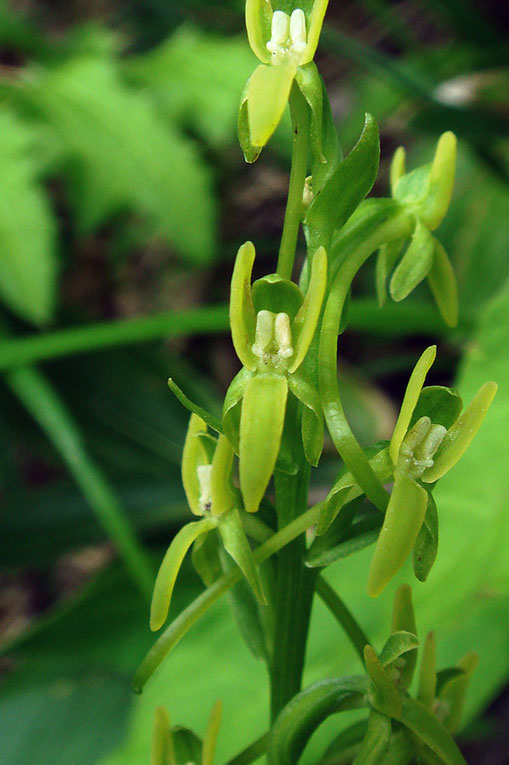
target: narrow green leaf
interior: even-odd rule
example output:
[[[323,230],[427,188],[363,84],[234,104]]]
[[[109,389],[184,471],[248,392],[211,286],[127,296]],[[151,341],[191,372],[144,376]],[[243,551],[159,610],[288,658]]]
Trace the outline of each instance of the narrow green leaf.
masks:
[[[458,663],[459,668],[463,674],[451,679],[441,688],[439,696],[440,700],[446,703],[448,707],[444,720],[444,727],[453,734],[459,729],[467,690],[473,673],[478,665],[479,661],[479,657],[475,652],[471,651],[466,654]]]
[[[316,528],[316,533],[317,539],[325,535],[332,525],[346,502],[350,489],[347,487],[332,493],[324,500],[322,510],[319,521]]]
[[[466,765],[466,762],[450,734],[434,715],[421,703],[407,696],[403,698],[401,714],[395,717],[415,734],[441,758],[446,765]]]
[[[391,735],[391,722],[389,718],[375,710],[370,710],[366,734],[359,752],[353,761],[352,765],[378,765],[385,760],[383,759],[388,747]]]
[[[393,681],[382,665],[371,645],[367,645],[364,649],[364,659],[367,672],[371,680],[369,695],[370,702],[373,707],[382,714],[398,718],[401,713],[401,697]]]
[[[438,515],[436,505],[432,495],[428,492],[428,502],[425,517],[413,549],[413,566],[415,575],[418,580],[424,582],[427,578],[435,561],[438,549],[439,533],[439,526]]]
[[[267,603],[258,574],[257,568],[254,562],[252,552],[243,527],[237,508],[233,507],[230,511],[222,514],[219,519],[219,530],[226,550],[236,562],[249,583],[259,603],[263,605]]]
[[[431,709],[436,694],[437,684],[436,653],[436,644],[434,632],[429,632],[424,643],[422,653],[419,677],[419,686],[417,698],[427,708]]]
[[[296,765],[307,742],[316,728],[330,715],[349,709],[365,706],[366,678],[353,676],[344,678],[330,678],[314,684],[295,696],[280,713],[271,731],[267,753],[269,765]]]
[[[397,303],[407,297],[428,274],[433,265],[435,248],[434,239],[425,226],[418,220],[408,248],[393,274],[390,284],[390,295]]]
[[[392,632],[397,632],[402,630],[417,636],[417,630],[413,605],[412,600],[412,591],[410,585],[403,584],[398,587],[394,596],[392,619]],[[416,649],[406,653],[403,665],[398,667],[399,678],[398,683],[400,687],[407,688],[411,685],[418,657],[418,651]]]
[[[151,765],[176,765],[173,747],[172,736],[169,719],[167,711],[164,707],[160,706],[155,709],[152,742]]]
[[[251,350],[255,339],[256,316],[253,304],[251,282],[251,277],[255,256],[255,248],[251,241],[247,241],[239,248],[236,258],[232,276],[230,292],[230,320],[232,339],[237,355],[244,366],[252,372],[256,367],[256,358]]]
[[[381,514],[373,515],[354,524],[346,531],[343,541],[330,547],[317,548],[313,550],[311,547],[306,558],[305,565],[311,568],[327,566],[336,561],[349,556],[375,543],[379,535],[383,519]],[[319,537],[316,542],[324,538],[326,537]]]
[[[379,139],[377,123],[371,115],[366,115],[364,128],[358,142],[347,157],[339,165],[316,196],[308,209],[305,220],[308,231],[308,243],[312,251],[322,244],[328,250],[333,232],[341,228],[369,192],[376,178],[379,160]]]
[[[214,765],[214,758],[219,730],[222,714],[222,706],[221,701],[218,700],[214,705],[211,712],[207,727],[207,730],[203,742],[202,765]]]
[[[312,190],[313,196],[318,194],[336,169],[339,163],[342,159],[337,133],[332,114],[329,99],[323,81],[322,84],[322,125],[321,148],[323,158],[315,157],[312,167]]]
[[[0,190],[2,201],[0,208],[0,296],[7,306],[22,318],[37,325],[46,323],[52,318],[55,306],[57,272],[55,222],[48,200],[38,178],[38,169],[33,160],[34,137],[24,124],[19,124],[4,108],[0,116]]]
[[[292,330],[294,346],[294,355],[288,368],[289,374],[294,373],[303,361],[315,334],[319,319],[321,314],[321,310],[327,284],[327,255],[324,247],[319,247],[313,255],[311,262],[311,272],[309,284],[304,301],[292,324]]]
[[[175,382],[175,381],[169,378],[168,383],[169,388],[182,405],[192,413],[194,413],[200,417],[206,424],[218,433],[222,433],[222,427],[220,419],[205,410],[204,408],[193,402],[187,397]]]
[[[165,622],[169,609],[174,586],[176,579],[186,553],[199,535],[206,533],[217,526],[217,520],[210,518],[206,518],[190,523],[183,527],[173,539],[163,559],[155,582],[150,614],[150,627],[152,631],[157,631]]]
[[[437,306],[446,324],[451,327],[455,327],[458,322],[459,301],[458,296],[458,287],[455,274],[451,263],[443,246],[438,240],[434,239],[434,253],[433,264],[427,275],[428,283]]]

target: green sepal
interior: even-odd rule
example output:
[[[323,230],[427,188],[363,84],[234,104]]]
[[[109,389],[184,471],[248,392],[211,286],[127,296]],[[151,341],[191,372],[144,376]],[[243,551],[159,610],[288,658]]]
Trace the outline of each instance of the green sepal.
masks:
[[[459,677],[464,674],[464,670],[459,667],[449,667],[438,671],[437,673],[436,688],[436,697],[439,697],[446,685],[454,679]]]
[[[479,661],[478,655],[474,652],[468,652],[458,663],[459,668],[463,673],[445,684],[439,695],[440,700],[446,702],[448,709],[443,721],[445,727],[452,735],[459,729],[467,690],[472,674],[475,670]]]
[[[304,296],[296,284],[291,280],[282,278],[279,274],[271,274],[255,281],[252,286],[252,298],[256,315],[260,310],[267,310],[276,314],[282,312],[287,314],[292,322],[304,302]]]
[[[252,74],[246,86],[247,104],[247,113],[251,145],[264,148],[280,122],[288,102],[290,92],[297,69],[297,64],[293,58],[278,65],[260,64]]]
[[[222,424],[224,432],[231,444],[236,454],[239,455],[239,443],[241,408],[241,403],[248,380],[253,377],[253,373],[243,367],[231,382],[226,394],[223,405]]]
[[[416,578],[421,582],[425,582],[429,574],[436,559],[438,549],[439,535],[439,525],[437,509],[434,499],[430,493],[428,493],[428,502],[425,517],[413,549],[413,567]]]
[[[378,765],[386,760],[383,759],[389,745],[392,727],[390,718],[380,713],[373,709],[369,713],[367,730],[360,750],[351,765]]]
[[[456,159],[456,139],[453,133],[445,132],[438,141],[433,163],[418,168],[402,176],[397,183],[394,192],[394,198],[406,205],[418,216],[427,229],[431,231],[437,228],[447,211],[451,200],[454,182]]]
[[[199,535],[206,533],[217,526],[217,519],[205,518],[200,521],[189,523],[179,531],[172,541],[163,559],[157,575],[151,604],[150,619],[150,629],[155,632],[164,624],[169,610],[173,590],[176,579],[184,558],[190,547]]]
[[[412,600],[412,591],[410,586],[406,584],[402,584],[397,589],[394,597],[392,617],[392,632],[405,631],[417,636],[417,630],[413,605]],[[404,663],[398,668],[399,674],[398,685],[403,688],[408,688],[411,684],[414,674],[418,656],[417,648],[406,653]]]
[[[390,295],[397,303],[407,297],[428,274],[433,264],[435,248],[435,240],[423,224],[418,219],[410,243],[410,244],[393,274],[390,284]]]
[[[390,170],[390,187],[392,196],[394,196],[399,180],[405,175],[406,169],[406,152],[403,146],[399,146],[396,150],[391,161]]]
[[[300,467],[300,460],[301,448],[299,443],[302,439],[301,432],[301,423],[298,414],[298,402],[293,396],[287,397],[287,407],[280,447],[276,463],[275,470],[290,475],[296,475]]]
[[[175,755],[175,765],[185,765],[190,762],[195,763],[201,763],[203,743],[200,737],[190,729],[178,726],[172,728],[172,733]]]
[[[191,415],[184,445],[182,459],[181,468],[182,480],[187,500],[191,511],[196,515],[203,515],[203,509],[200,502],[201,491],[198,478],[198,467],[206,465],[210,463],[209,457],[203,441],[199,436],[207,434],[207,428],[206,424],[198,415],[193,413]]]
[[[255,249],[253,244],[248,241],[239,248],[236,258],[231,282],[229,311],[232,340],[237,355],[243,365],[251,371],[255,371],[257,359],[252,350],[252,346],[255,340],[256,318],[252,297],[251,278],[252,270],[255,257]]]
[[[372,597],[377,597],[399,570],[412,550],[423,522],[426,510],[428,496],[427,492],[412,479],[398,469],[395,473],[394,485],[371,563],[368,577],[367,592]]]
[[[437,685],[436,652],[436,644],[434,632],[429,632],[423,646],[419,676],[419,685],[417,698],[427,708],[431,709],[435,698]]]
[[[434,239],[434,254],[433,263],[431,268],[427,275],[428,283],[436,304],[446,324],[451,327],[455,327],[458,322],[459,301],[458,296],[458,287],[456,277],[451,263],[443,246],[438,240]]]
[[[296,82],[310,109],[311,118],[310,123],[310,145],[315,162],[327,162],[322,150],[322,129],[323,107],[323,85],[316,65],[312,61],[307,64],[298,68],[296,74]]]
[[[271,59],[271,55],[266,46],[271,37],[271,25],[273,12],[270,0],[246,0],[245,9],[245,17],[247,33],[250,46],[257,57],[264,63],[269,63]]]
[[[286,378],[274,373],[260,373],[247,380],[241,409],[239,455],[240,485],[245,509],[249,512],[256,512],[267,487],[275,466],[280,446],[284,423],[288,385]]]
[[[306,459],[311,465],[317,466],[322,452],[324,435],[324,424],[322,408],[318,392],[301,369],[288,377],[288,383],[290,391],[303,405],[301,429],[303,447]]]
[[[320,33],[322,28],[324,16],[326,12],[329,0],[299,0],[296,2],[287,3],[280,0],[275,2],[276,6],[290,5],[292,10],[296,8],[302,8],[306,16],[307,42],[307,46],[300,63],[304,65],[312,61],[318,45]]]
[[[391,439],[389,449],[390,455],[394,465],[397,464],[400,448],[411,421],[414,410],[416,406],[427,374],[436,357],[436,346],[434,345],[427,348],[423,353],[417,362],[411,375],[407,386],[398,418]]]
[[[423,473],[422,481],[428,483],[434,482],[440,478],[457,463],[469,446],[478,431],[494,397],[498,386],[493,382],[487,382],[478,391],[471,403],[453,425],[448,430],[434,458],[434,464]]]
[[[218,699],[212,708],[203,742],[201,765],[214,765],[214,758],[219,730],[222,714],[222,704]]]
[[[443,386],[425,386],[421,391],[409,424],[409,429],[423,416],[429,417],[432,423],[441,425],[448,429],[455,423],[462,411],[463,407],[463,403],[462,399],[455,389]]]
[[[217,533],[213,530],[208,533],[199,536],[193,544],[191,552],[191,558],[193,567],[200,578],[207,587],[214,583],[222,574],[222,568],[219,556],[219,545]]]
[[[151,765],[176,765],[175,757],[173,748],[172,733],[169,719],[167,711],[162,705],[155,709],[152,737]]]
[[[321,81],[322,93],[322,121],[321,149],[322,157],[319,158],[315,157],[312,166],[312,176],[311,187],[313,196],[318,195],[327,181],[336,169],[339,163],[342,159],[342,155],[327,93],[323,81]]]
[[[264,606],[267,603],[259,577],[256,565],[254,561],[252,552],[244,530],[240,516],[237,508],[234,507],[226,513],[222,514],[219,520],[219,531],[222,538],[225,549],[238,565],[246,579],[249,583],[259,603]]]
[[[219,515],[230,510],[236,501],[237,493],[232,487],[230,479],[234,455],[233,449],[227,437],[221,434],[219,437],[212,460],[212,465],[210,483],[211,507],[212,515]]]
[[[400,254],[406,240],[399,239],[392,242],[382,245],[377,254],[376,260],[375,277],[375,282],[377,298],[380,308],[385,304],[387,297],[387,291],[386,284],[388,275],[392,270]]]
[[[386,642],[379,657],[381,663],[385,669],[398,660],[402,656],[409,652],[414,651],[418,648],[419,642],[417,636],[413,633],[406,631],[398,631],[392,633]]]
[[[333,233],[342,227],[371,189],[377,174],[380,154],[378,127],[376,121],[371,115],[367,114],[363,131],[357,143],[348,156],[341,162],[320,191],[314,198],[306,213],[305,223],[308,230],[307,234],[308,244],[312,251],[322,244],[327,250]]]
[[[321,313],[321,310],[327,284],[327,256],[324,248],[319,246],[312,258],[309,284],[304,301],[292,323],[292,332],[294,347],[294,353],[287,371],[291,374],[302,364],[314,336]]]
[[[182,405],[192,413],[194,413],[200,417],[206,424],[218,433],[222,433],[222,427],[220,419],[189,399],[175,382],[172,378],[168,378],[167,384],[172,392]]]
[[[238,111],[237,122],[237,130],[239,142],[246,163],[252,164],[257,160],[261,152],[262,147],[255,146],[251,143],[248,114],[247,87],[242,96]]]
[[[295,696],[282,710],[271,730],[267,752],[268,765],[296,765],[308,740],[321,723],[329,716],[345,710],[366,706],[366,694],[367,684],[365,677],[352,676],[343,678],[330,678],[317,682]]]
[[[392,679],[388,673],[384,668],[372,646],[366,645],[364,649],[364,659],[367,673],[371,681],[368,696],[372,707],[381,713],[393,717],[398,718],[401,712],[401,697]]]
[[[444,761],[445,765],[467,765],[460,751],[449,733],[432,712],[419,702],[406,695],[402,701],[402,707],[401,714],[395,718],[404,725]]]

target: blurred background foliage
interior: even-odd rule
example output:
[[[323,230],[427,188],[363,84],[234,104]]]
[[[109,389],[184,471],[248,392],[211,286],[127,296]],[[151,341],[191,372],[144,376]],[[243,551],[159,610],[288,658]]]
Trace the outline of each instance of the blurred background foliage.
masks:
[[[75,1],[0,0],[0,511],[1,762],[10,765],[32,762],[35,749],[38,764],[147,763],[154,706],[166,702],[173,721],[203,730],[212,702],[220,695],[226,704],[219,756],[222,763],[264,730],[266,688],[260,670],[236,635],[224,602],[197,626],[140,700],[130,694],[130,676],[152,639],[148,629],[148,592],[163,548],[187,515],[178,468],[187,415],[165,386],[169,374],[195,399],[216,411],[237,365],[227,333],[228,286],[235,250],[248,237],[257,244],[259,274],[273,271],[284,208],[290,146],[287,122],[255,166],[245,167],[234,134],[239,95],[255,63],[243,35],[243,3],[239,0],[113,0]],[[372,270],[366,267],[357,282],[341,347],[343,384],[351,422],[366,443],[389,434],[408,374],[423,347],[439,337],[439,356],[430,382],[455,383],[466,399],[488,378],[501,385],[491,413],[466,460],[440,485],[441,551],[428,585],[415,587],[420,633],[436,627],[441,661],[455,663],[465,649],[479,650],[482,659],[469,700],[470,723],[463,738],[469,762],[505,762],[501,726],[509,705],[500,692],[509,675],[508,477],[506,435],[509,429],[509,212],[509,17],[503,5],[490,0],[349,0],[331,2],[318,58],[345,150],[354,144],[366,109],[377,117],[382,135],[382,164],[374,194],[387,195],[387,169],[393,150],[403,142],[413,163],[427,161],[438,133],[453,128],[461,142],[455,198],[439,234],[457,269],[461,302],[460,325],[452,331],[442,325],[424,288],[403,304],[376,307]],[[385,634],[391,591],[373,604],[364,594],[365,555],[334,564],[329,573],[373,639]],[[315,607],[307,682],[334,672],[358,672],[356,660],[328,615]],[[312,490],[317,498],[340,466],[329,445]],[[200,586],[190,569],[177,590],[176,610],[196,595]],[[312,740],[306,761],[316,762],[324,742],[323,731]]]

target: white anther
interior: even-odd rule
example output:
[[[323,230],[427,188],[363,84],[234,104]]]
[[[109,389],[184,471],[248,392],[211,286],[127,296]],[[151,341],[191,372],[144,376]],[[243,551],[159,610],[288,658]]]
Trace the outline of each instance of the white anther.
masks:
[[[267,43],[266,47],[272,55],[277,57],[284,53],[288,47],[290,26],[290,18],[285,12],[277,10],[273,13],[271,29],[271,40]]]
[[[271,38],[266,45],[267,48],[272,55],[272,62],[276,64],[281,63],[291,57],[295,57],[299,60],[307,46],[306,23],[306,18],[302,9],[295,9],[290,16],[282,11],[275,11],[273,14],[271,28]]]
[[[277,314],[275,320],[275,339],[277,351],[277,355],[281,358],[288,358],[293,355],[292,338],[290,323],[290,320],[288,314],[282,312]]]
[[[200,490],[199,502],[203,510],[210,510],[212,505],[211,488],[211,484],[212,464],[202,465],[197,467],[197,473]]]
[[[252,351],[258,358],[262,359],[266,354],[270,352],[274,339],[274,331],[275,315],[271,311],[265,310],[258,311],[256,322],[255,341],[252,347]]]
[[[433,463],[433,458],[441,443],[447,431],[445,427],[437,424],[433,424],[425,437],[416,449],[414,455],[416,460],[423,460],[431,463],[430,468]]]
[[[295,9],[292,13],[290,20],[290,33],[291,47],[295,52],[302,53],[305,49],[307,44],[306,37],[306,18],[302,9]]]

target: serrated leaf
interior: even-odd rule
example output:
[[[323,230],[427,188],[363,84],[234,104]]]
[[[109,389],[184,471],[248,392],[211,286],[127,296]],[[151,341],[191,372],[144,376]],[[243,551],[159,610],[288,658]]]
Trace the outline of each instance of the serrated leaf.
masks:
[[[113,63],[106,59],[82,58],[69,61],[53,70],[33,77],[25,87],[25,96],[50,124],[60,139],[69,161],[65,168],[71,183],[72,200],[79,227],[84,232],[89,231],[120,211],[129,210],[141,213],[149,225],[152,234],[162,236],[177,246],[182,255],[196,262],[206,262],[213,256],[214,242],[215,206],[209,171],[201,161],[193,144],[169,124],[162,121],[148,99],[128,87],[121,79]],[[192,211],[192,225],[186,224]]]
[[[51,319],[54,311],[57,270],[55,223],[46,195],[38,182],[38,167],[32,155],[34,138],[27,128],[16,120],[5,110],[0,116],[0,296],[9,308],[22,318],[34,324],[43,324]]]
[[[366,115],[364,129],[356,145],[345,159],[339,165],[316,196],[308,209],[305,220],[308,231],[308,245],[312,252],[322,245],[328,250],[333,232],[341,228],[369,192],[376,178],[379,160],[379,139],[377,123],[371,115]]]

